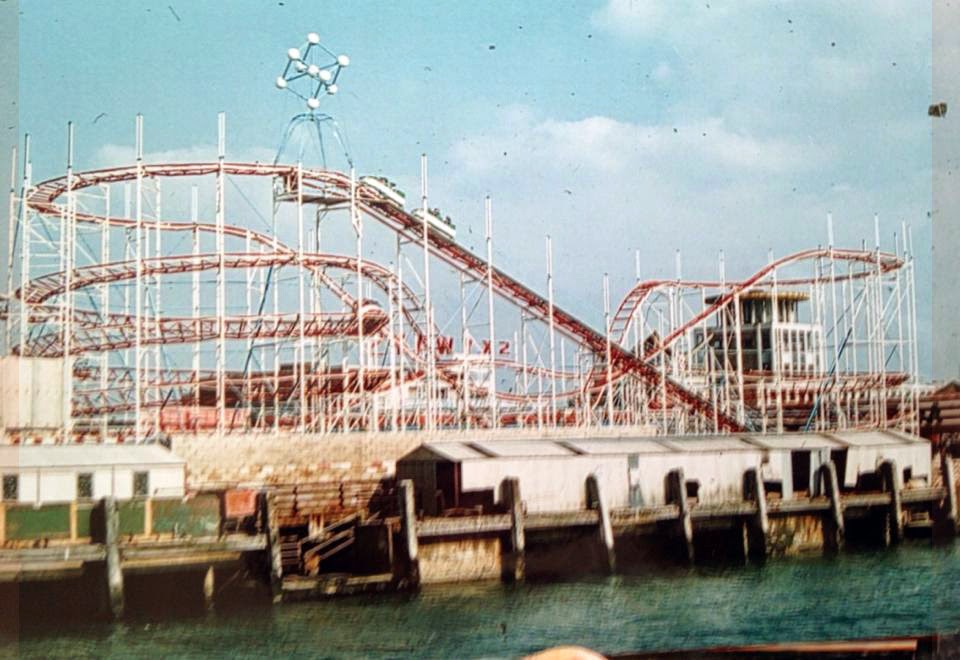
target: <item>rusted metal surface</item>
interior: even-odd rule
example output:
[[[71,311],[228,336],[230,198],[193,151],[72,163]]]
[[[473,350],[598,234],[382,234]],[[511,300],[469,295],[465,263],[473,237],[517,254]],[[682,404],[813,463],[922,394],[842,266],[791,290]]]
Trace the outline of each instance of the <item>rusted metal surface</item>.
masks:
[[[242,518],[254,515],[256,513],[257,491],[253,490],[242,490],[235,489],[224,492],[224,516],[231,519]]]

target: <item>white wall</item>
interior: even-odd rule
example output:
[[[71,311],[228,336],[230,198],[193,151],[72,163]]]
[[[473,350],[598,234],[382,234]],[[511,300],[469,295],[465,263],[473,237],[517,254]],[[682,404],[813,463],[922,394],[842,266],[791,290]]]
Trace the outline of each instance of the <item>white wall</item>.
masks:
[[[902,478],[902,471],[906,468],[912,468],[913,477],[926,477],[929,484],[931,463],[930,452],[930,446],[924,442],[910,445],[894,446],[870,446],[852,447],[848,449],[845,475],[838,475],[838,479],[847,487],[852,487],[856,485],[859,474],[867,472],[875,472],[884,460],[890,459],[895,461]]]
[[[172,467],[158,468],[151,471],[149,488],[152,496],[164,497],[183,496],[185,493],[185,481],[184,468],[176,466]]]
[[[76,495],[76,483],[77,477],[75,472],[71,470],[51,470],[43,470],[40,474],[40,483],[39,502],[67,502],[73,500]]]
[[[93,473],[93,499],[97,500],[111,495],[120,499],[129,499],[133,497],[133,476],[135,472],[146,471],[150,473],[149,483],[150,495],[175,497],[184,495],[184,467],[174,466],[154,468],[142,467],[124,467],[115,469],[109,466],[96,468],[47,468],[40,471],[40,484],[39,499],[40,503],[70,502],[77,498],[77,478],[80,473]],[[37,470],[30,469],[19,472],[19,482],[18,503],[36,503],[38,495],[37,486]],[[14,474],[8,470],[7,474]]]
[[[507,477],[517,477],[520,482],[521,499],[526,503],[528,512],[542,512],[580,510],[586,508],[586,477],[593,472],[598,475],[603,497],[609,507],[627,507],[628,497],[627,465],[625,456],[577,456],[573,457],[503,458],[463,461],[461,473],[462,480],[461,489],[465,491],[493,488],[499,500],[499,484]]]
[[[743,499],[743,475],[750,467],[759,468],[763,452],[759,450],[710,453],[692,453],[644,454],[639,456],[639,466],[631,470],[630,478],[631,486],[637,490],[641,499],[636,505],[647,507],[666,504],[665,480],[669,472],[677,468],[683,468],[685,481],[699,481],[698,499],[700,503],[713,504]],[[771,456],[771,468],[778,477],[782,465]]]
[[[11,429],[52,429],[61,427],[63,422],[64,360],[57,358],[21,358],[14,356],[0,357],[0,427]]]
[[[32,503],[36,501],[38,480],[36,471],[29,471],[20,474],[18,489],[18,501],[25,503]],[[5,474],[11,474],[9,471]]]

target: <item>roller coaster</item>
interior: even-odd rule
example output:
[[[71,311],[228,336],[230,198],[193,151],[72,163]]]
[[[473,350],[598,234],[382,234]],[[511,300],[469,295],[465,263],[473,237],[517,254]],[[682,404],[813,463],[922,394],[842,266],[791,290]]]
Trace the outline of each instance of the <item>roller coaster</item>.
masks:
[[[546,294],[536,292],[493,264],[493,213],[489,197],[483,205],[485,254],[466,248],[428,207],[425,156],[419,207],[408,211],[404,194],[377,178],[303,165],[233,162],[226,159],[225,120],[221,114],[218,156],[213,162],[149,163],[143,156],[142,117],[136,117],[136,162],[106,169],[75,171],[72,125],[69,129],[66,175],[34,184],[28,142],[10,185],[5,290],[0,301],[4,356],[17,360],[61,360],[64,364],[64,413],[58,441],[138,441],[165,433],[481,431],[489,429],[629,427],[651,433],[783,432],[802,429],[917,428],[917,335],[913,257],[906,225],[891,252],[881,251],[878,230],[873,250],[822,247],[772,259],[746,279],[726,279],[722,257],[716,280],[641,280],[638,261],[637,282],[613,308],[605,279],[604,328],[593,327],[555,303],[551,241],[546,242]],[[6,428],[8,442],[30,438],[30,428]]]

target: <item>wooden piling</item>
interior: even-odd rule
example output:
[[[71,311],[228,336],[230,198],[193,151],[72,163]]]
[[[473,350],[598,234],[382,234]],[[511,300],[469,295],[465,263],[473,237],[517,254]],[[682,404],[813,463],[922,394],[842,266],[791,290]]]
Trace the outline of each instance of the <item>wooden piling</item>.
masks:
[[[749,468],[744,475],[744,499],[755,503],[758,510],[747,524],[747,536],[748,554],[751,559],[764,560],[767,554],[767,539],[769,532],[769,523],[765,490],[764,484],[757,468]]]
[[[203,594],[205,607],[208,609],[212,609],[214,604],[215,584],[215,573],[213,565],[209,565],[205,573],[203,581]]]
[[[70,540],[74,543],[78,537],[78,523],[77,519],[78,513],[77,501],[71,501],[69,507],[69,528]]]
[[[902,511],[900,475],[898,471],[896,461],[892,459],[887,459],[880,464],[880,471],[883,490],[890,493],[890,503],[888,509],[887,517],[889,524],[889,542],[895,544],[900,542],[903,537],[903,520]]]
[[[398,494],[401,530],[401,552],[404,569],[399,581],[400,586],[410,589],[418,589],[420,581],[418,551],[417,528],[413,480],[405,479],[398,484]]]
[[[153,500],[151,497],[147,497],[144,502],[144,534],[149,537],[153,532]]]
[[[691,514],[687,500],[684,473],[683,468],[676,468],[668,473],[666,480],[666,501],[671,504],[676,504],[679,510],[678,521],[679,532],[685,557],[691,564],[694,560],[693,530]]]
[[[525,576],[525,537],[523,507],[521,498],[519,481],[515,476],[504,480],[501,485],[501,498],[510,515],[511,521],[509,551],[503,555],[505,559],[503,569],[504,577],[510,581],[522,581]]]
[[[267,534],[267,546],[269,561],[269,575],[272,595],[274,602],[279,602],[282,598],[282,582],[283,578],[282,557],[279,524],[276,511],[268,492],[264,491],[259,494],[262,522]]]
[[[596,474],[590,474],[587,478],[586,483],[588,502],[589,507],[598,511],[598,524],[600,540],[606,557],[606,568],[609,573],[614,573],[616,566],[615,548],[613,532],[608,507],[602,496],[601,486]]]
[[[844,525],[840,490],[835,463],[831,460],[822,465],[819,470],[821,483],[825,494],[830,500],[830,508],[823,521],[824,547],[829,552],[838,552],[843,545]]]
[[[113,497],[106,497],[102,503],[104,514],[105,567],[109,610],[111,616],[115,619],[122,618],[124,611],[124,581],[121,564],[118,544],[119,538],[119,508],[116,501]]]
[[[941,533],[948,537],[956,536],[958,531],[958,509],[956,483],[956,477],[952,460],[950,454],[945,452],[941,456],[941,467],[943,486],[946,492],[943,502],[940,508],[941,515],[940,528]]]

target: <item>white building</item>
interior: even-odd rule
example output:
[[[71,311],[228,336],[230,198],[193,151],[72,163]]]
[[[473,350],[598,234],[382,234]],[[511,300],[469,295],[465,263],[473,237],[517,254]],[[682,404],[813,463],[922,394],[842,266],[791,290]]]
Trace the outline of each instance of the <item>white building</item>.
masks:
[[[903,483],[914,480],[931,483],[931,449],[928,441],[896,431],[870,431],[773,435],[749,434],[659,437],[427,442],[397,461],[397,478],[414,480],[418,508],[432,516],[447,508],[492,507],[499,498],[499,486],[507,477],[519,478],[521,496],[529,512],[578,510],[586,507],[585,481],[589,474],[597,474],[604,498],[610,508],[651,507],[666,504],[665,481],[669,471],[682,467],[688,495],[703,504],[716,504],[743,499],[743,473],[756,467],[769,487],[785,500],[818,493],[817,469],[831,459],[836,465],[841,489],[856,490],[863,476],[875,474],[882,460],[895,460]]]
[[[0,445],[0,473],[2,477],[2,502],[7,503],[25,503],[34,504],[94,500],[109,496],[122,500],[145,496],[168,497],[184,496],[185,490],[185,462],[160,445]]]

